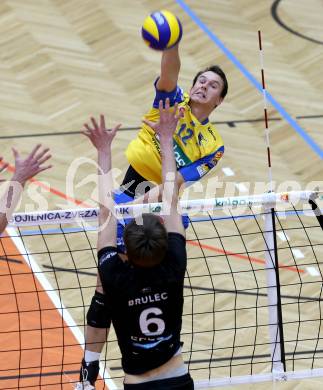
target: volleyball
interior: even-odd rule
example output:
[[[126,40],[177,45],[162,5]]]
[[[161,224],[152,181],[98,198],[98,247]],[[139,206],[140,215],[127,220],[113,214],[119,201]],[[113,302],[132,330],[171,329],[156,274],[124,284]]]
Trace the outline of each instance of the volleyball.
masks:
[[[142,37],[145,42],[150,48],[161,51],[172,47],[178,43],[181,39],[182,35],[182,26],[179,20],[175,15],[170,12],[166,10],[163,10],[154,12],[145,19],[142,28]]]

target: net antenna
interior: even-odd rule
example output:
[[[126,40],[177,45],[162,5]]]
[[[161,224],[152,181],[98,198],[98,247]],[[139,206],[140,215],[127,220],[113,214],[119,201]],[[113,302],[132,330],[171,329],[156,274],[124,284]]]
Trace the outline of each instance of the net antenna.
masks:
[[[270,193],[274,191],[273,184],[272,169],[271,162],[270,139],[270,135],[268,122],[267,103],[267,96],[265,80],[264,63],[264,57],[263,53],[262,44],[261,32],[259,29],[258,31],[259,53],[261,70],[262,90],[263,94],[264,112],[265,134],[265,140],[267,151],[268,174],[269,178]]]
[[[267,280],[269,327],[269,332],[271,347],[272,368],[273,380],[287,380],[286,373],[286,362],[285,355],[281,297],[279,271],[277,243],[276,238],[275,213],[274,204],[264,205],[265,215],[265,223],[264,236],[266,248],[265,252],[266,276]],[[269,183],[270,192],[273,193],[274,191],[271,160],[270,139],[270,134],[268,122],[266,85],[265,80],[264,59],[262,43],[261,30],[258,30],[259,53],[260,61],[262,86],[264,109],[265,137],[265,142],[267,150],[267,156]]]

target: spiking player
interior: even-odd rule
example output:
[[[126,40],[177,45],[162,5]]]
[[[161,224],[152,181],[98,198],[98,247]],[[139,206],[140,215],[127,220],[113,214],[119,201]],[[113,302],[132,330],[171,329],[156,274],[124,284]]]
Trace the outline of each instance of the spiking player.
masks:
[[[7,186],[6,190],[0,200],[0,233],[2,233],[6,227],[10,218],[16,207],[21,197],[26,181],[39,173],[52,167],[49,165],[44,165],[45,162],[51,158],[48,148],[41,149],[41,145],[39,143],[25,159],[23,159],[15,148],[12,148],[15,159],[15,172]],[[8,165],[4,165],[0,170],[1,173]],[[0,157],[0,161],[2,161],[2,157]]]
[[[180,70],[180,61],[178,45],[162,52],[160,77],[154,82],[156,93],[152,108],[145,116],[145,120],[157,122],[159,118],[158,104],[160,100],[170,99],[170,105],[173,106],[177,102],[184,115],[179,121],[174,137],[174,148],[177,170],[177,181],[180,188],[183,183],[197,181],[212,169],[218,163],[224,152],[224,147],[222,139],[215,127],[209,121],[209,115],[221,104],[227,93],[228,87],[226,76],[220,67],[215,65],[198,72],[193,80],[193,84],[188,94],[184,92],[177,84]],[[135,197],[142,194],[149,189],[139,183],[146,182],[152,183],[150,187],[158,185],[149,192],[150,201],[156,201],[161,198],[161,165],[160,146],[158,137],[148,124],[144,122],[138,136],[129,145],[126,151],[126,156],[130,164],[122,184],[124,192],[130,199],[124,196],[123,201],[130,200]]]
[[[183,286],[187,260],[185,234],[180,215],[177,210],[178,194],[177,181],[173,181],[173,186],[166,186],[162,196],[166,212],[163,224],[158,216],[144,213],[142,224],[137,224],[135,219],[126,226],[124,237],[128,260],[122,260],[116,250],[116,218],[111,212],[114,206],[112,199],[111,156],[111,144],[118,126],[110,131],[106,129],[103,116],[99,123],[93,122],[94,128],[85,132],[98,152],[100,212],[99,217],[98,248],[98,281],[96,291],[87,314],[86,348],[80,374],[80,382],[76,385],[75,390],[93,390],[98,375],[100,353],[106,340],[112,319],[122,357],[122,366],[125,373],[124,390],[194,390],[194,384],[182,359],[180,338],[183,304]],[[170,183],[170,179],[175,177],[176,169],[172,139],[179,116],[176,115],[177,107],[171,113],[168,98],[164,108],[161,100],[159,105],[160,117],[157,123],[147,122],[158,135],[162,154],[162,181]]]
[[[222,139],[215,127],[209,121],[209,116],[222,102],[228,92],[228,83],[225,74],[219,66],[215,65],[198,72],[194,78],[192,87],[188,93],[183,93],[182,89],[177,85],[180,69],[179,44],[162,52],[160,77],[154,83],[156,93],[153,106],[144,118],[142,127],[137,136],[129,145],[126,151],[126,155],[130,165],[123,180],[120,191],[116,191],[115,198],[117,204],[131,202],[134,198],[138,198],[136,203],[160,201],[163,187],[161,183],[161,164],[160,145],[158,137],[146,121],[156,122],[159,118],[158,104],[161,99],[164,103],[166,98],[170,98],[170,105],[179,104],[179,108],[183,114],[178,123],[173,142],[177,170],[176,177],[179,188],[184,184],[196,181],[201,178],[217,165],[224,152],[224,147]],[[123,231],[122,225],[118,224],[118,247],[120,251],[124,250],[122,237]],[[186,228],[188,223],[184,217],[183,222]],[[90,125],[84,124],[87,130],[91,129]]]

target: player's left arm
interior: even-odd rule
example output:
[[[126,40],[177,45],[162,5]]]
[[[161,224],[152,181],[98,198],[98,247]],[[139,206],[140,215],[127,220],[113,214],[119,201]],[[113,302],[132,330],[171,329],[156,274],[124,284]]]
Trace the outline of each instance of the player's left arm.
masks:
[[[101,328],[90,326],[92,325],[87,324],[86,332],[85,345],[85,349],[94,352],[101,353],[103,346],[107,339],[109,333],[110,327],[105,327]],[[107,309],[105,311],[105,294],[102,285],[99,273],[97,276],[97,283],[96,287],[95,294],[92,299],[97,301],[91,304],[92,310],[96,310],[95,317],[99,317],[105,316],[105,321],[110,322]],[[92,314],[89,309],[89,311],[87,315],[88,323]],[[102,311],[102,314],[99,316],[98,315],[98,311]]]
[[[90,382],[91,385],[95,387],[95,383],[99,374],[99,363],[100,355],[104,345],[107,340],[111,323],[111,317],[99,274],[97,275],[97,284],[95,294],[93,295],[89,309],[87,313],[87,325],[85,335],[85,347],[84,356],[82,360],[80,371],[79,382],[75,387],[75,390],[86,387],[85,382]],[[79,387],[83,384],[85,386]]]
[[[164,106],[162,99],[159,103],[160,120],[156,123],[146,121],[145,123],[151,127],[159,137],[161,148],[162,170],[162,179],[164,184],[162,197],[165,226],[168,232],[175,232],[185,236],[185,232],[183,226],[181,216],[178,210],[178,199],[179,189],[176,178],[176,174],[177,172],[173,146],[173,136],[177,126],[178,121],[182,113],[177,114],[178,108],[178,103],[175,104],[174,110],[170,110],[170,99],[167,98]]]
[[[91,118],[92,125],[84,124],[85,129],[82,133],[89,138],[93,145],[97,149],[98,157],[98,179],[99,201],[99,224],[97,248],[98,251],[103,248],[109,246],[116,246],[116,229],[117,223],[114,211],[115,202],[113,196],[113,179],[111,169],[112,168],[111,149],[112,142],[121,124],[119,124],[112,129],[106,129],[105,120],[103,115],[100,116],[100,121],[98,122],[93,118]]]
[[[216,151],[199,159],[192,163],[179,169],[178,172],[182,177],[184,182],[189,184],[190,182],[194,182],[199,180],[214,168],[222,157],[224,153],[224,146],[222,145],[216,149]]]

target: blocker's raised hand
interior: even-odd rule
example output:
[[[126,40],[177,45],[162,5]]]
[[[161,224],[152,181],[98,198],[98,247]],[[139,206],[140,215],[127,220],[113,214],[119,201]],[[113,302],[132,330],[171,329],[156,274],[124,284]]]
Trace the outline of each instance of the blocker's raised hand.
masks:
[[[15,172],[13,176],[12,181],[16,181],[24,185],[26,181],[39,173],[48,169],[52,167],[52,165],[44,165],[45,162],[51,158],[51,156],[49,153],[49,148],[42,148],[42,145],[38,144],[27,157],[23,159],[17,149],[12,148],[15,160]]]
[[[152,128],[159,137],[164,137],[171,138],[173,135],[176,129],[178,121],[183,114],[180,111],[178,114],[178,103],[175,104],[174,107],[170,107],[170,101],[168,97],[165,102],[165,108],[161,99],[159,102],[159,109],[160,117],[158,122],[154,122],[144,119],[143,122]]]
[[[84,124],[85,130],[81,132],[88,138],[89,138],[92,143],[97,150],[105,150],[107,146],[111,146],[112,141],[114,138],[118,129],[121,127],[121,124],[116,125],[114,128],[110,129],[106,128],[104,115],[100,115],[100,119],[99,124],[94,117],[91,118],[91,125]]]

